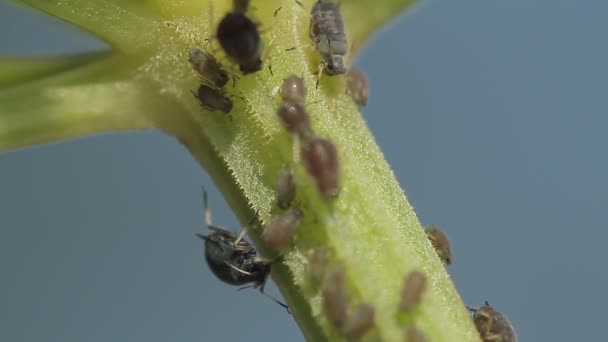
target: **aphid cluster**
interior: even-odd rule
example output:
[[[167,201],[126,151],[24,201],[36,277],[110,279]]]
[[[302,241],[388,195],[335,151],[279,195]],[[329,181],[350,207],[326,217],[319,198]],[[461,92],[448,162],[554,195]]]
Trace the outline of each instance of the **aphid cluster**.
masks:
[[[224,113],[228,113],[232,110],[233,104],[232,100],[226,96],[223,88],[228,81],[228,75],[221,65],[210,53],[198,48],[194,48],[189,51],[189,61],[193,67],[199,74],[203,80],[194,95],[199,101],[202,107],[211,111],[219,111]]]
[[[468,308],[473,315],[473,321],[483,342],[517,342],[517,337],[514,329],[511,323],[506,316],[496,310],[485,301],[485,305],[478,308]]]
[[[425,227],[425,232],[428,238],[435,249],[440,259],[447,265],[451,265],[451,251],[450,242],[447,236],[443,231],[432,225],[430,225]]]
[[[224,282],[231,285],[246,285],[243,288],[251,287],[259,289],[261,293],[287,309],[287,305],[281,302],[277,299],[265,293],[264,288],[271,270],[272,261],[258,257],[256,249],[250,243],[243,239],[246,228],[238,235],[232,232],[216,226],[212,225],[207,200],[207,194],[203,191],[203,198],[205,210],[205,220],[211,234],[207,235],[197,234],[197,236],[205,241],[205,258],[208,265],[213,274],[219,279]]]

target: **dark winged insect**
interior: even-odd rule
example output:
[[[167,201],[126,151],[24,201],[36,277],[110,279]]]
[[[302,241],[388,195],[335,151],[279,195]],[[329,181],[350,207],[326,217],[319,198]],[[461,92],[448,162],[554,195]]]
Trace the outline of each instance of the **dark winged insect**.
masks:
[[[291,133],[296,134],[300,138],[304,139],[314,136],[313,131],[311,127],[308,113],[304,107],[304,106],[298,103],[288,102],[283,102],[278,109],[278,114],[285,128]]]
[[[309,35],[321,57],[322,63],[322,68],[320,68],[320,73],[324,70],[329,76],[344,74],[346,70],[344,63],[344,57],[348,49],[348,45],[344,27],[343,19],[338,6],[329,0],[319,0],[312,6],[309,30]]]
[[[517,342],[517,337],[514,329],[511,323],[506,316],[496,310],[486,301],[484,305],[478,308],[468,308],[473,314],[473,320],[483,342]]]
[[[223,92],[217,89],[201,83],[197,91],[194,95],[199,101],[202,107],[208,110],[213,111],[219,111],[227,114],[232,110],[233,104],[232,100],[226,96],[225,96]]]
[[[193,67],[203,78],[207,79],[220,88],[226,85],[229,79],[227,74],[218,61],[209,53],[198,48],[189,49],[189,61]]]
[[[301,221],[303,214],[299,208],[292,208],[272,220],[264,229],[262,236],[266,246],[273,249],[282,249],[286,247],[295,233],[297,228]]]
[[[244,74],[254,73],[262,69],[262,65],[261,54],[263,46],[261,38],[258,29],[258,25],[245,14],[249,4],[249,0],[234,0],[233,10],[225,15],[220,22],[217,28],[216,34],[221,46],[229,58],[235,63],[239,65],[240,71]]]
[[[425,227],[425,232],[428,238],[435,249],[440,259],[447,265],[451,265],[451,251],[450,242],[447,236],[443,231],[432,225],[430,225]]]
[[[307,94],[307,89],[303,78],[297,76],[292,74],[285,78],[282,84],[279,89],[279,94],[283,101],[287,102],[298,103],[303,103]]]
[[[374,323],[374,318],[375,314],[374,307],[369,304],[359,304],[350,316],[346,322],[342,330],[345,336],[350,340],[356,340],[362,337],[373,327]]]
[[[363,107],[367,104],[369,91],[367,79],[359,69],[352,67],[346,72],[345,77],[347,88],[347,93],[359,107]]]
[[[347,312],[348,298],[345,285],[345,272],[342,267],[336,266],[329,274],[324,283],[322,290],[323,307],[330,321],[337,327],[342,327],[346,320],[347,316]]]
[[[246,232],[246,228],[238,235],[232,232],[211,224],[211,219],[207,201],[207,195],[204,190],[203,195],[205,210],[205,221],[211,233],[210,235],[195,234],[205,241],[205,258],[208,265],[213,274],[222,281],[231,285],[245,285],[241,289],[250,287],[257,288],[265,296],[269,298],[285,308],[289,311],[288,306],[277,299],[264,292],[264,289],[270,273],[272,261],[258,257],[256,249],[248,242],[242,238]]]
[[[295,197],[296,192],[296,188],[293,173],[288,171],[283,171],[279,173],[277,181],[277,204],[280,208],[285,209],[289,208],[291,204]]]
[[[331,199],[336,198],[339,194],[339,167],[337,151],[333,143],[328,140],[317,138],[313,138],[307,140],[302,147],[301,152],[302,160],[305,168],[314,181],[322,196]]]
[[[411,312],[420,302],[422,296],[426,289],[427,285],[427,280],[425,275],[421,272],[416,270],[408,273],[405,278],[403,287],[401,293],[401,298],[400,309],[407,312]]]

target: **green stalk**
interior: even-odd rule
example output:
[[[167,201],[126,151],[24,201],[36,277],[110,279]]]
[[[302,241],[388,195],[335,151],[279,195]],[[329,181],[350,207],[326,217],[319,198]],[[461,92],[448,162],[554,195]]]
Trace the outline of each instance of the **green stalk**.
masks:
[[[305,11],[292,0],[255,2],[250,14],[261,23],[265,45],[265,66],[271,65],[273,74],[266,68],[254,74],[240,77],[234,87],[230,84],[225,88],[235,105],[230,115],[203,110],[192,94],[201,81],[188,63],[187,50],[197,46],[212,52],[237,75],[236,68],[227,61],[213,37],[214,27],[228,8],[226,3],[220,0],[201,5],[198,1],[169,2],[155,1],[124,7],[118,0],[93,2],[74,0],[63,6],[47,1],[30,0],[22,2],[78,25],[104,38],[113,46],[115,53],[102,61],[76,67],[64,74],[29,83],[29,96],[25,85],[0,91],[0,100],[5,99],[9,105],[0,108],[0,148],[5,150],[26,145],[119,129],[156,127],[177,138],[209,173],[243,224],[256,217],[260,224],[248,233],[263,256],[276,257],[278,253],[265,249],[260,238],[264,226],[281,212],[276,206],[275,189],[277,174],[288,167],[294,171],[297,187],[296,205],[302,209],[304,218],[290,247],[283,253],[283,261],[274,265],[272,276],[283,294],[306,338],[311,341],[343,341],[345,336],[329,320],[323,308],[319,283],[310,276],[307,254],[313,248],[325,248],[329,252],[328,267],[340,266],[345,270],[349,312],[360,303],[371,304],[375,310],[375,325],[363,340],[402,341],[405,327],[413,324],[431,341],[474,341],[479,339],[465,308],[449,277],[425,235],[415,214],[355,105],[346,94],[343,76],[322,76],[318,88],[314,87],[319,58],[314,49],[302,47],[311,43],[308,37],[309,12],[313,1],[304,1]],[[303,75],[308,86],[307,106],[315,133],[337,145],[340,165],[340,196],[335,200],[322,199],[299,159],[298,142],[283,128],[276,113],[280,101],[275,93],[283,78],[293,73]],[[342,2],[349,38],[357,50],[375,28],[410,4],[410,0],[392,1],[381,7],[369,0]],[[400,293],[405,275],[411,270],[422,270],[429,278],[429,286],[418,309],[410,314],[399,313]],[[117,13],[107,23],[91,13]],[[20,101],[29,98],[33,102],[41,94],[41,102],[30,105]],[[84,99],[96,98],[93,109]],[[22,82],[32,77],[28,75],[14,78]],[[47,76],[48,70],[41,66],[39,74]]]

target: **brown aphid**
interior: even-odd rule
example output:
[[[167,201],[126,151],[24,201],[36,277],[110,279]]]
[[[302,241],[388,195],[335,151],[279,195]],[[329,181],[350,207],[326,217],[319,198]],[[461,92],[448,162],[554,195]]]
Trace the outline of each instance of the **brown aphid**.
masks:
[[[279,94],[283,101],[287,102],[298,103],[303,103],[307,94],[307,89],[303,78],[297,76],[292,74],[285,78],[279,90]]]
[[[312,279],[317,282],[320,282],[323,278],[325,274],[328,262],[329,257],[329,253],[327,249],[323,247],[316,247],[308,252],[308,265],[309,273]]]
[[[374,321],[375,311],[373,306],[369,304],[361,304],[357,306],[357,307],[347,320],[342,330],[345,336],[350,340],[357,340],[365,335],[374,325]]]
[[[231,100],[227,97],[220,90],[216,89],[202,83],[194,95],[199,101],[202,107],[211,111],[220,111],[227,114],[232,110],[233,104]]]
[[[347,294],[345,284],[345,272],[342,267],[336,266],[330,273],[326,279],[322,289],[323,306],[324,310],[332,324],[337,327],[342,327],[346,320],[347,316],[348,295]]]
[[[423,333],[414,326],[410,326],[405,329],[405,337],[404,341],[407,342],[426,342],[427,340]]]
[[[369,91],[367,79],[360,70],[352,66],[345,75],[345,77],[347,88],[347,93],[359,107],[363,107],[367,104]]]
[[[476,309],[472,308],[468,308],[473,314],[473,321],[481,337],[483,342],[517,342],[517,337],[514,329],[511,323],[506,316],[496,310],[486,301],[484,306],[482,306]]]
[[[296,230],[302,219],[303,213],[299,208],[294,208],[283,213],[274,219],[271,223],[266,226],[262,235],[262,239],[267,247],[275,249],[282,249],[286,247],[291,240],[296,231]]]
[[[277,204],[279,208],[284,209],[289,208],[291,204],[295,197],[296,192],[296,188],[293,173],[288,171],[283,171],[279,173],[277,181]]]
[[[302,139],[314,136],[310,123],[308,114],[303,105],[297,103],[287,102],[283,102],[278,109],[278,114],[285,128],[291,133],[295,134]]]
[[[421,272],[416,270],[408,273],[405,278],[403,287],[401,293],[401,298],[400,309],[407,312],[411,312],[420,302],[421,298],[427,287],[427,280],[426,276]]]
[[[329,199],[336,198],[339,194],[339,167],[337,151],[334,144],[329,140],[318,138],[313,138],[306,141],[301,150],[301,156],[305,168],[314,181],[322,196]]]
[[[440,259],[447,265],[451,265],[451,251],[450,242],[447,236],[443,231],[432,225],[430,225],[425,227],[425,231],[428,238],[432,244],[436,251]]]
[[[209,53],[198,48],[189,49],[189,61],[195,70],[204,78],[209,80],[220,88],[226,85],[228,81],[228,75],[217,60]]]

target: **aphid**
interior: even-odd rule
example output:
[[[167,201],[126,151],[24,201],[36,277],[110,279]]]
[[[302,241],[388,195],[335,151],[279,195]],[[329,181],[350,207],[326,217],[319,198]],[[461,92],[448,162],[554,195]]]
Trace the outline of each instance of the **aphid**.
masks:
[[[354,340],[358,339],[362,337],[373,327],[374,323],[374,318],[375,314],[374,307],[369,304],[361,304],[357,306],[357,307],[347,320],[342,330],[345,336],[350,340]]]
[[[336,266],[330,273],[325,281],[322,291],[323,304],[324,310],[331,322],[337,327],[342,327],[346,320],[347,316],[347,310],[348,298],[345,286],[345,272],[343,268]]]
[[[366,105],[368,100],[368,83],[366,78],[361,71],[354,67],[352,67],[346,72],[345,77],[347,88],[347,93],[360,108]]]
[[[327,249],[323,247],[316,247],[306,253],[308,254],[308,265],[309,273],[311,277],[314,281],[319,282],[323,279],[327,266],[329,255],[329,253]]]
[[[427,280],[425,275],[421,272],[416,270],[408,273],[405,278],[403,287],[401,293],[401,298],[400,309],[407,312],[411,312],[420,302],[423,294],[426,289],[427,285]]]
[[[271,261],[263,259],[257,256],[257,252],[253,246],[243,238],[246,228],[239,235],[211,224],[211,220],[207,202],[207,194],[203,191],[203,196],[205,211],[205,220],[208,228],[212,233],[208,235],[196,234],[197,236],[205,241],[205,258],[208,265],[215,276],[225,283],[232,285],[245,285],[243,288],[251,287],[259,289],[262,294],[284,307],[289,311],[288,306],[277,299],[265,293],[264,289],[271,270]]]
[[[209,110],[214,111],[220,111],[227,114],[232,110],[233,104],[231,100],[223,94],[220,90],[216,89],[202,83],[194,95],[200,102],[202,107]]]
[[[296,192],[296,188],[293,173],[288,171],[283,171],[279,173],[277,184],[277,204],[279,208],[284,209],[289,208],[291,204],[295,197]]]
[[[343,20],[338,6],[329,0],[319,0],[312,6],[309,30],[309,35],[321,57],[322,61],[322,66],[327,74],[331,76],[334,75],[345,74],[346,70],[343,59],[348,49]]]
[[[443,231],[432,225],[430,225],[425,227],[425,231],[428,238],[432,244],[436,251],[440,259],[447,265],[451,265],[451,251],[450,242],[447,236]]]
[[[292,74],[285,78],[279,90],[279,94],[283,101],[287,102],[298,103],[303,103],[307,94],[307,89],[303,78],[297,76]]]
[[[314,136],[310,123],[308,114],[303,105],[297,103],[287,102],[283,102],[278,109],[278,114],[286,129],[291,133],[296,134],[300,138],[308,138]]]
[[[189,61],[193,67],[202,77],[211,81],[220,88],[227,84],[229,78],[226,72],[215,58],[209,53],[198,48],[189,49]]]
[[[239,70],[245,74],[253,73],[262,69],[261,53],[263,46],[257,25],[245,13],[248,7],[249,0],[234,0],[233,5],[233,10],[225,15],[220,22],[217,28],[216,34],[221,46],[229,58],[235,63],[239,65]]]
[[[405,333],[405,337],[404,341],[407,342],[426,342],[427,340],[423,333],[414,326],[410,326],[406,328]]]
[[[313,138],[306,141],[301,150],[302,160],[305,168],[314,181],[322,196],[326,198],[336,198],[339,194],[339,190],[338,186],[339,180],[339,168],[337,151],[333,143],[327,140],[319,138]]]
[[[511,323],[506,316],[496,310],[486,301],[484,306],[482,306],[476,309],[472,308],[468,308],[473,314],[473,321],[481,337],[483,342],[517,342],[517,337],[514,329]]]
[[[262,235],[262,239],[267,247],[275,249],[283,249],[289,243],[301,221],[303,215],[301,210],[298,208],[294,208],[283,213],[274,219],[271,223],[266,226]]]

